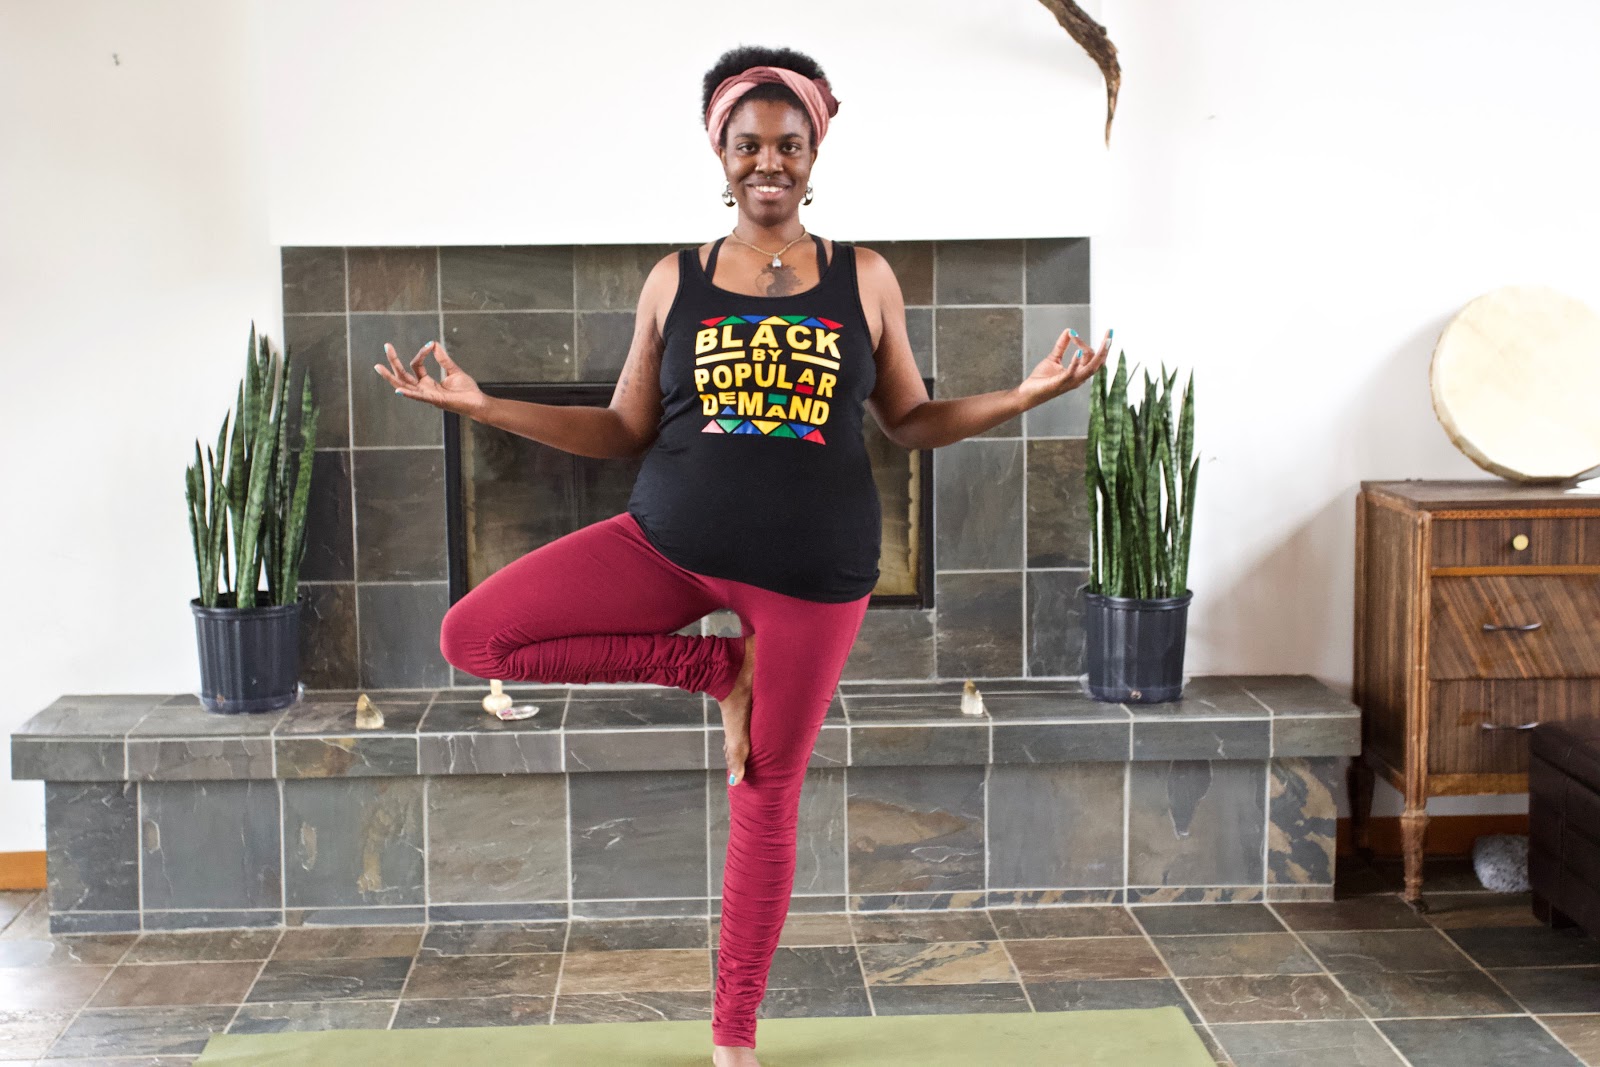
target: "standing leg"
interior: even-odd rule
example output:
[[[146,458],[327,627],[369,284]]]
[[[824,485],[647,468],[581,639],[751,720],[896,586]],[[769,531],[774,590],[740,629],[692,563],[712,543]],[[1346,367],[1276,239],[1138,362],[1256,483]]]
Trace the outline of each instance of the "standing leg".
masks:
[[[743,780],[727,788],[729,819],[712,1030],[714,1045],[755,1047],[756,1011],[765,992],[768,973],[789,908],[795,870],[799,803],[806,768],[829,704],[863,618],[869,597],[842,603],[806,601],[730,582],[729,605],[748,621],[757,636],[750,721],[750,747]]]
[[[672,632],[721,606],[707,580],[674,565],[645,540],[634,519],[626,512],[576,530],[528,553],[488,577],[450,608],[441,626],[440,649],[450,664],[479,678],[571,684],[598,682],[645,682],[726,697],[743,662],[743,638],[683,636]]]

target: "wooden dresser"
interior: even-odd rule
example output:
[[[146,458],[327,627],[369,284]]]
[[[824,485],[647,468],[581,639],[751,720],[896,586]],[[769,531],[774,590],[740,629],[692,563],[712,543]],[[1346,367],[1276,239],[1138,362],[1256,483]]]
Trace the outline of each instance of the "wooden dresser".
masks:
[[[1352,761],[1349,783],[1353,834],[1357,848],[1369,848],[1367,829],[1375,775],[1389,780],[1406,800],[1401,822],[1405,864],[1405,899],[1420,910],[1427,799],[1434,796],[1518,793],[1527,791],[1528,732],[1537,721],[1600,717],[1600,496],[1488,478],[1456,481],[1362,481],[1356,508],[1353,702],[1362,709],[1363,754]]]

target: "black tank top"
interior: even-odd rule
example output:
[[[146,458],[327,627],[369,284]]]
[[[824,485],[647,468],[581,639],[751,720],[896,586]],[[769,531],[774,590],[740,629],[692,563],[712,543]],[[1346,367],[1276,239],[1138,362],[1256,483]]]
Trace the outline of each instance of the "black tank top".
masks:
[[[718,288],[711,283],[723,238],[714,243],[706,267],[701,268],[697,247],[679,250],[679,287],[665,321],[660,378],[663,410],[656,441],[645,457],[627,506],[652,544],[673,563],[703,575],[726,578],[812,601],[842,602],[868,595],[877,583],[881,540],[881,507],[862,433],[863,405],[876,380],[870,334],[860,299],[853,245],[836,241],[830,262],[815,236],[820,282],[810,290],[787,296],[751,296]]]

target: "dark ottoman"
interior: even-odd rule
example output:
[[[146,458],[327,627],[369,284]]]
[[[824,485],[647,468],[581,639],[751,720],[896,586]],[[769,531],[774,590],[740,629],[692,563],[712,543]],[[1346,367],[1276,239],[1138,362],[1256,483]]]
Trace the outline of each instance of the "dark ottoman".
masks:
[[[1530,843],[1529,872],[1535,915],[1550,925],[1579,925],[1591,936],[1600,938],[1600,719],[1544,723],[1531,731],[1529,774]]]

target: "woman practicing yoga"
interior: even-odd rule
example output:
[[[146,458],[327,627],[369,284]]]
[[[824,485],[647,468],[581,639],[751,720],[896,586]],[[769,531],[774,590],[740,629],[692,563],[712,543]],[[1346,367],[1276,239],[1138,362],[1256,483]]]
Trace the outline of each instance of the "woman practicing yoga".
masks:
[[[1106,360],[1110,338],[1093,352],[1067,330],[1029,376],[1013,387],[967,397],[930,400],[909,348],[901,287],[885,259],[874,251],[809,235],[798,219],[821,141],[838,106],[819,65],[793,50],[744,47],[725,53],[703,79],[702,116],[725,177],[724,202],[739,209],[730,235],[662,258],[643,283],[631,346],[609,406],[560,406],[487,397],[437,342],[426,345],[406,364],[386,345],[387,364],[374,367],[400,394],[581,456],[645,457],[625,512],[564,535],[500,569],[455,603],[442,621],[441,650],[448,662],[478,678],[563,684],[641,682],[711,694],[721,708],[730,818],[712,1023],[715,1067],[755,1066],[756,1017],[793,889],[799,800],[805,768],[878,577],[882,517],[861,426],[868,407],[889,439],[908,449],[930,449],[968,438],[1080,385]],[[678,635],[675,631],[720,608],[740,619],[740,637]],[[630,189],[646,178],[630,152],[614,180]],[[880,172],[903,179],[903,169],[887,158]],[[443,375],[435,380],[424,361],[431,353]]]

